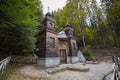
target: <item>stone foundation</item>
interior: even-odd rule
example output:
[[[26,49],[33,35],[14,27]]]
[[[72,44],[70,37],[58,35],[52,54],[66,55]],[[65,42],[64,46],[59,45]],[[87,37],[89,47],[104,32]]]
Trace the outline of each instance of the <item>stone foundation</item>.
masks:
[[[54,67],[59,65],[60,63],[60,57],[51,57],[47,58],[39,58],[37,61],[37,65],[41,67],[47,67],[45,68],[50,67]],[[79,57],[75,56],[77,57],[67,57],[67,63],[75,63],[79,62]]]
[[[75,57],[67,57],[67,63],[74,63],[79,62],[79,57],[77,56]]]
[[[60,63],[60,57],[49,57],[51,58],[46,58],[46,67],[51,67],[58,66]]]
[[[37,65],[41,67],[47,67],[45,68],[50,67],[54,67],[59,65],[60,63],[60,58],[58,57],[50,57],[48,58],[39,58],[37,62]]]
[[[72,63],[72,57],[67,57],[67,63]]]
[[[75,63],[79,62],[79,57],[77,55],[76,57],[72,57],[72,63]]]

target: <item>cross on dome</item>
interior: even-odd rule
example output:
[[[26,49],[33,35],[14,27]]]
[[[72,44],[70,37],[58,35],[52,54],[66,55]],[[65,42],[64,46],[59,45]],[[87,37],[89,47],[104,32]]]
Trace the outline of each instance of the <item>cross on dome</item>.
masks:
[[[50,7],[48,5],[48,12],[50,12]]]

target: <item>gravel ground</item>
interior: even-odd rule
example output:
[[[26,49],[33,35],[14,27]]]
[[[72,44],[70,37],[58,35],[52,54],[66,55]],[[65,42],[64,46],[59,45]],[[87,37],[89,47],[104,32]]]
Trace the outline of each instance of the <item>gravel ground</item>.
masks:
[[[111,80],[112,74],[111,72],[105,79],[106,80]]]
[[[15,78],[12,76],[16,76],[14,75],[13,75],[7,80],[98,80],[102,80],[103,76],[108,73],[112,70],[112,63],[108,63],[102,62],[98,64],[86,64],[87,67],[89,67],[89,72],[83,72],[75,71],[67,70],[58,72],[51,74],[47,74],[49,73],[45,72],[45,69],[37,67],[38,66],[33,65],[29,65],[18,69],[17,73],[20,73],[16,75],[23,75],[22,76],[24,77],[21,79],[22,78],[17,79],[13,79]],[[80,66],[82,66],[84,65],[80,63],[77,63],[73,65],[78,67]],[[44,77],[41,79],[39,78]],[[26,74],[27,76],[27,77],[25,76]],[[26,79],[23,79],[24,78]],[[27,79],[28,78],[30,79]]]
[[[82,72],[72,71],[68,70],[70,71],[66,71],[58,73],[57,73],[53,75],[56,79],[54,80],[102,80],[102,78],[103,78],[105,74],[109,73],[112,69],[111,65],[112,67],[112,64],[111,63],[107,63],[101,62],[103,63],[95,64],[97,65],[89,64],[85,65],[88,66],[90,70],[88,71],[90,72]]]

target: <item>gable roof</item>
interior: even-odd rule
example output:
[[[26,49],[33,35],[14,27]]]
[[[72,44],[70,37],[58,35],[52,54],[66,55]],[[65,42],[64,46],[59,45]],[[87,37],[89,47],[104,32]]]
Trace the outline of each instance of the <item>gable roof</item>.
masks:
[[[57,37],[60,38],[68,38],[64,31],[62,31],[58,33]]]

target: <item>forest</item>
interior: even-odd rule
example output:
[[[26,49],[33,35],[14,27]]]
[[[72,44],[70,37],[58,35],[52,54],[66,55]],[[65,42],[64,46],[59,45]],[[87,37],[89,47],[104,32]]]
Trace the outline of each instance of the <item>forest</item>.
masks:
[[[98,46],[103,47],[114,47],[112,46],[120,47],[120,13],[120,5],[119,0],[100,0],[102,1],[94,0],[68,0],[66,6],[62,9],[64,10],[59,10],[56,12],[54,12],[54,15],[57,22],[56,26],[57,30],[61,30],[64,26],[66,23],[66,21],[69,22],[74,29],[75,30],[75,34],[77,37],[79,45],[82,46],[86,47],[86,45]]]
[[[74,30],[74,35],[77,36],[77,42],[79,47],[81,46],[85,48],[88,45],[100,47],[115,47],[120,48],[120,0],[67,0],[66,4],[67,5],[62,8],[52,12],[53,16],[56,20],[55,27],[57,31],[61,30],[65,27],[66,23],[69,23]],[[36,47],[36,45],[38,33],[41,29],[41,22],[44,16],[42,8],[42,4],[40,0],[0,0],[0,54],[8,55],[13,54],[17,54],[22,55],[28,53],[33,53]]]

